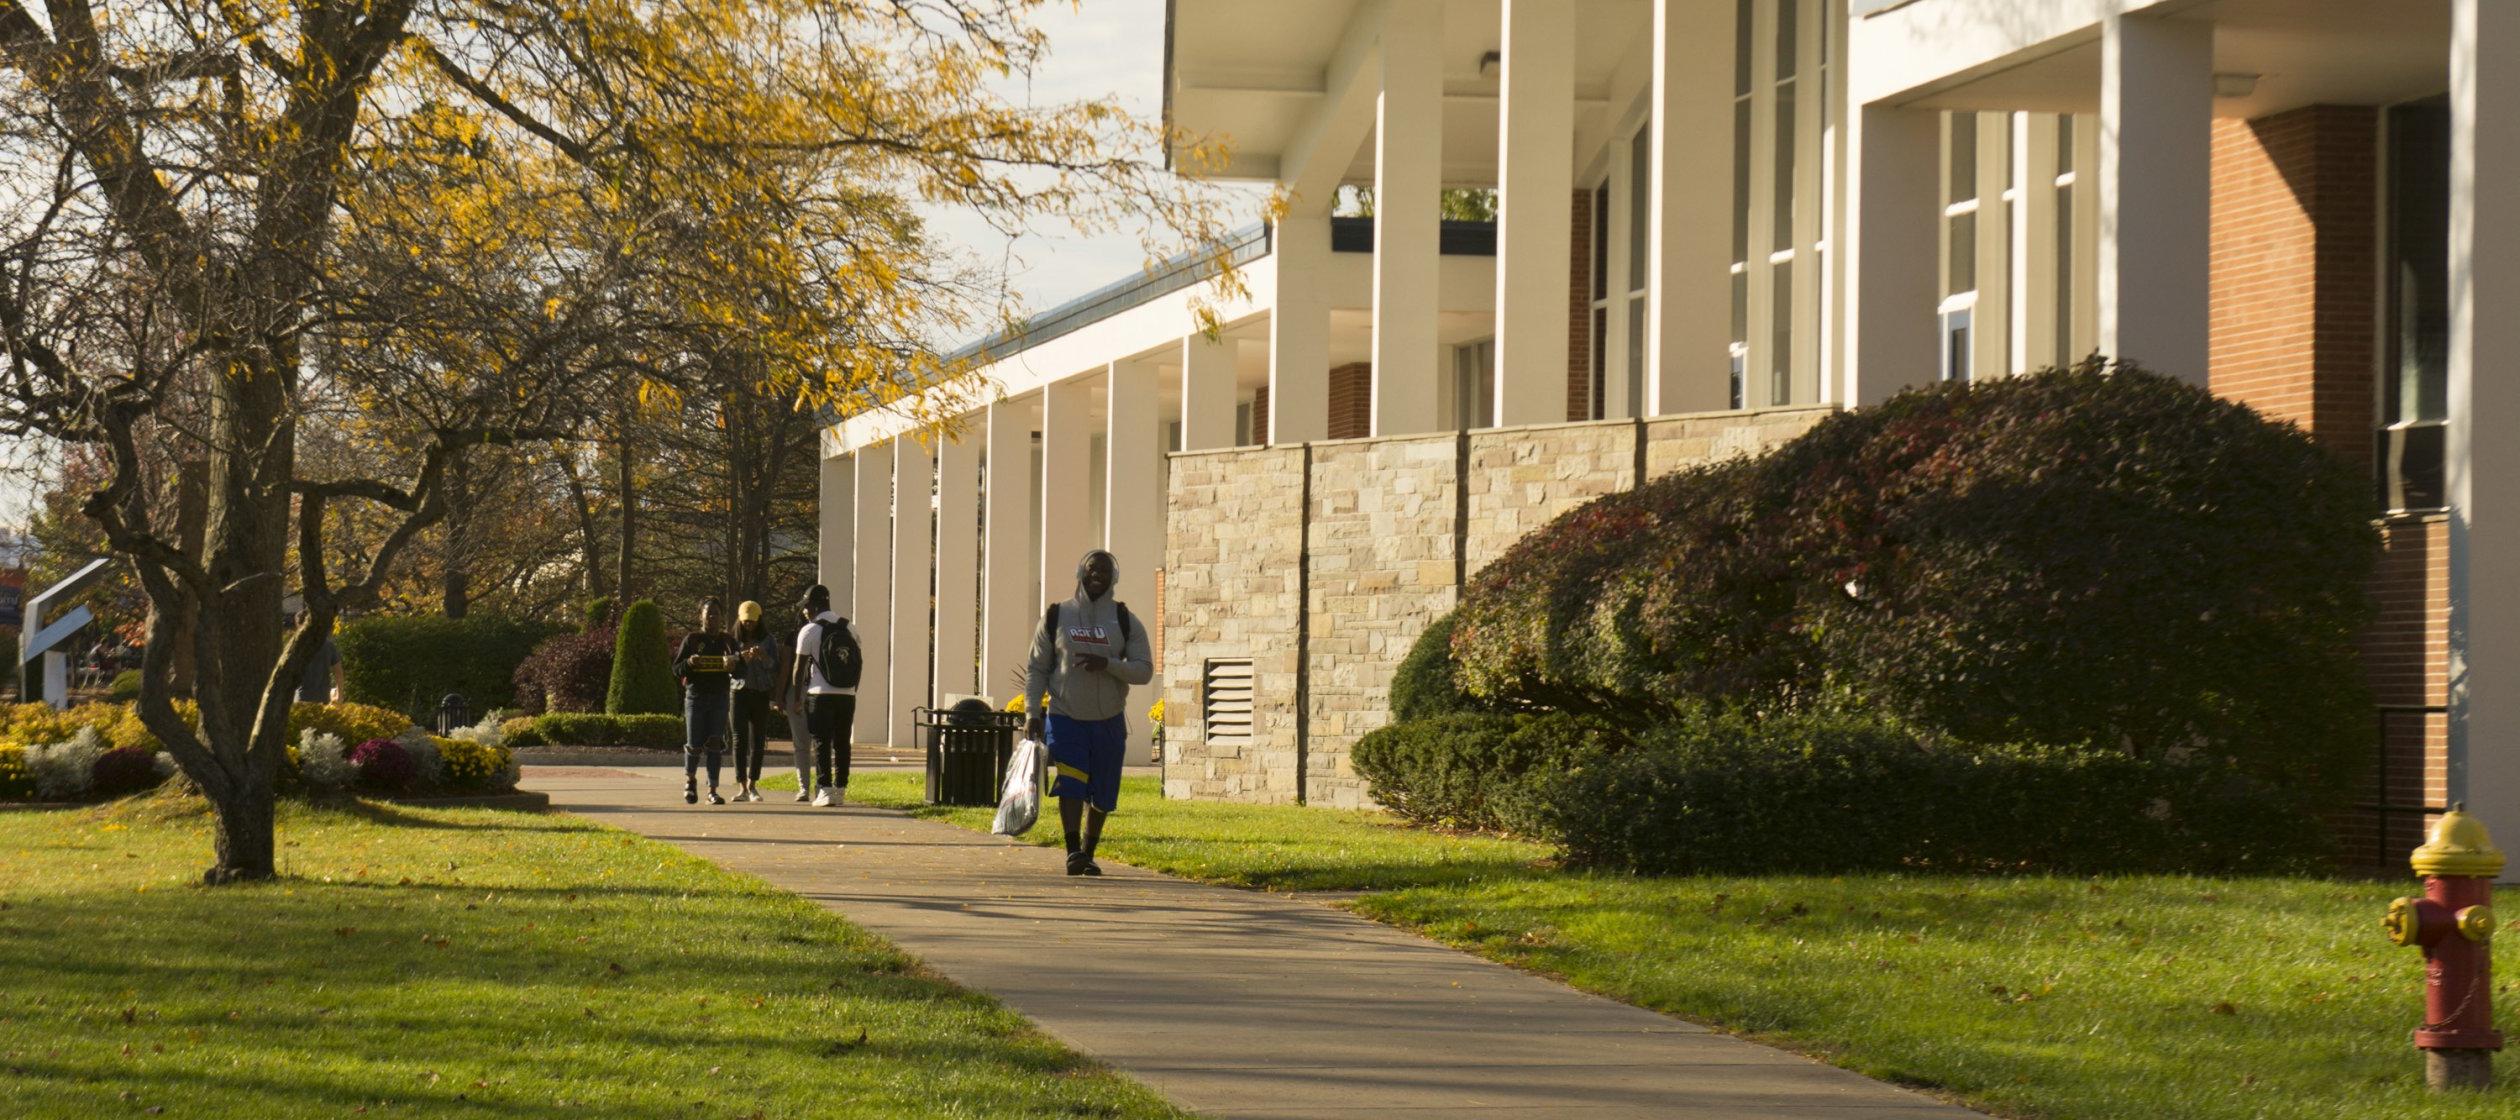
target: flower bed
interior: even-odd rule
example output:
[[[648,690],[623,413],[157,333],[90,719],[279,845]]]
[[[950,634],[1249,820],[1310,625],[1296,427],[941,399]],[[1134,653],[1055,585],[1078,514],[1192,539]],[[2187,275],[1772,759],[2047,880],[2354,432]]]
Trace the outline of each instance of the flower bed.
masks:
[[[351,793],[439,798],[513,795],[519,770],[495,716],[445,737],[429,735],[392,710],[356,704],[299,704],[292,709],[288,725],[292,743],[280,779],[282,790],[320,796]],[[0,707],[0,803],[70,803],[103,800],[151,790],[177,775],[178,767],[128,704],[97,704],[58,711],[40,703]],[[178,712],[189,722],[198,718],[189,704],[178,703]]]

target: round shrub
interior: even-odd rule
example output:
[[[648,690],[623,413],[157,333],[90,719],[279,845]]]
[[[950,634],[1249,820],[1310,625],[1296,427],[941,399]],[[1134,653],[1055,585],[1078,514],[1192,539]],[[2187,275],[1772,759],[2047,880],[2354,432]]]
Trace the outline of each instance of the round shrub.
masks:
[[[89,793],[100,798],[118,797],[155,788],[162,779],[154,752],[132,748],[116,748],[104,752],[95,759]]]
[[[399,792],[410,787],[417,775],[413,760],[400,744],[388,739],[372,739],[360,743],[351,750],[350,760],[357,769],[359,784],[367,788],[383,792]]]
[[[1390,687],[1390,704],[1393,721],[1401,722],[1425,719],[1454,713],[1490,710],[1491,706],[1466,692],[1458,678],[1458,666],[1451,654],[1455,615],[1448,613],[1431,621],[1393,672]]]
[[[2364,479],[2302,434],[2190,385],[2134,369],[2091,364],[2066,371],[1925,389],[1827,420],[1770,455],[1681,473],[1581,507],[1517,544],[1467,587],[1452,643],[1467,690],[1489,700],[1649,711],[1697,700],[1770,712],[1849,706],[1876,709],[1968,740],[2085,743],[2153,759],[2191,748],[2239,761],[2253,776],[2331,794],[2356,773],[2370,721],[2353,639],[2369,610],[2363,585],[2377,554]]]
[[[662,612],[653,600],[640,600],[629,607],[617,632],[610,680],[604,711],[615,715],[675,712],[678,698],[672,674]]]
[[[1529,832],[1540,824],[1534,781],[1581,769],[1630,747],[1626,733],[1602,721],[1563,713],[1457,713],[1390,725],[1364,735],[1353,748],[1352,764],[1371,783],[1375,798],[1394,813],[1416,820],[1459,827]]]
[[[514,677],[514,693],[519,708],[532,715],[547,711],[602,711],[612,675],[616,631],[608,627],[547,639],[519,666]]]
[[[581,632],[590,633],[611,628],[614,601],[611,596],[595,596],[583,603]]]
[[[105,698],[107,703],[128,703],[136,700],[139,696],[142,680],[140,671],[135,668],[118,673],[109,684]]]

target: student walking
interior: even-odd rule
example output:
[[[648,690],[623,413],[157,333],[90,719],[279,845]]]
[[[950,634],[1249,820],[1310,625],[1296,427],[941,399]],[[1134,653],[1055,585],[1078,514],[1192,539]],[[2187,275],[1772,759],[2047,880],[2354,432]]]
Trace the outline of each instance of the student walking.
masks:
[[[856,693],[862,670],[862,646],[854,624],[832,612],[828,588],[817,583],[810,588],[800,606],[809,619],[797,636],[791,687],[806,694],[808,709],[808,730],[814,744],[817,793],[811,803],[819,808],[844,805],[850,774],[850,752]]]
[[[736,668],[732,675],[731,714],[737,789],[735,801],[758,802],[762,799],[758,786],[763,771],[770,720],[778,704],[783,660],[767,629],[761,605],[753,600],[739,604],[733,642]]]
[[[698,802],[696,772],[704,755],[708,774],[708,804],[726,804],[718,789],[729,720],[733,642],[720,625],[721,601],[711,596],[700,605],[699,628],[685,636],[673,659],[673,671],[684,692],[686,804]]]
[[[1110,596],[1117,577],[1116,558],[1100,549],[1088,552],[1079,564],[1075,597],[1049,607],[1031,648],[1026,677],[1027,735],[1046,744],[1056,773],[1050,793],[1058,799],[1070,875],[1101,875],[1093,857],[1108,815],[1116,810],[1128,734],[1126,711],[1128,687],[1150,683],[1153,672],[1149,639],[1125,606]]]
[[[810,698],[794,670],[798,658],[795,651],[798,647],[795,633],[784,634],[779,649],[781,659],[778,677],[782,709],[787,723],[798,779],[798,789],[794,800],[799,803],[808,802],[816,793],[815,754],[809,722]],[[799,603],[797,609],[801,624],[812,622],[812,612]]]

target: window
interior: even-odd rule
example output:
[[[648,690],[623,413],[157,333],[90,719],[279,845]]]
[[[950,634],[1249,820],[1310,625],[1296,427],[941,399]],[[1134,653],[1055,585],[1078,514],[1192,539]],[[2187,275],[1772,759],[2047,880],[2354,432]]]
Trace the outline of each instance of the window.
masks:
[[[2449,107],[2445,96],[2393,107],[2385,118],[2388,198],[2385,294],[2386,321],[2376,462],[2381,501],[2388,510],[2436,509],[2444,506],[2448,371]]]
[[[1454,347],[1455,430],[1495,427],[1494,340],[1486,339]]]
[[[1590,417],[1597,420],[1605,417],[1608,339],[1610,202],[1610,185],[1606,180],[1592,190],[1590,309],[1590,362],[1589,369]]]
[[[1971,333],[1973,307],[1962,307],[1943,313],[1942,328],[1944,339],[1941,379],[1945,381],[1970,381],[1974,354]]]

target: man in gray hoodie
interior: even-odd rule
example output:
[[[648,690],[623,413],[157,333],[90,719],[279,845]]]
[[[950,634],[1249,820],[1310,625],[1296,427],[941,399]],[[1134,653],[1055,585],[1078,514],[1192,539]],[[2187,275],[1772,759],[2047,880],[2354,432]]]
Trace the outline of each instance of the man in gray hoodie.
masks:
[[[1117,573],[1113,554],[1097,549],[1079,561],[1076,596],[1049,608],[1031,647],[1026,677],[1027,735],[1046,744],[1056,773],[1050,792],[1059,801],[1070,875],[1100,875],[1093,858],[1108,813],[1115,812],[1128,734],[1126,711],[1128,687],[1150,683],[1153,673],[1148,635],[1126,607],[1111,597]]]

